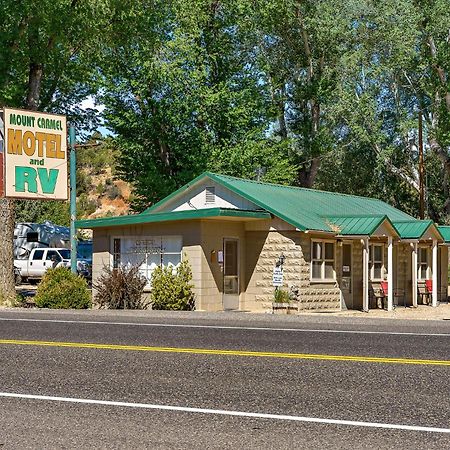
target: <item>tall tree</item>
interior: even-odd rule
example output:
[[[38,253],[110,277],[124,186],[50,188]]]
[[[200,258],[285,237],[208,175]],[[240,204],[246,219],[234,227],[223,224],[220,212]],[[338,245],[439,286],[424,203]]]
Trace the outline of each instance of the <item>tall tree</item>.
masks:
[[[137,8],[135,34],[126,36],[113,50],[110,71],[105,73],[105,94],[102,99],[107,106],[107,118],[109,125],[118,135],[117,140],[121,149],[121,175],[134,184],[138,195],[135,208],[139,210],[158,200],[206,169],[237,175],[254,176],[254,168],[266,166],[266,178],[282,181],[289,177],[291,171],[271,149],[280,146],[279,142],[267,140],[266,131],[270,124],[270,104],[259,84],[260,70],[256,64],[255,50],[249,36],[252,30],[241,25],[251,11],[249,1],[204,0],[192,3],[185,0],[175,0],[161,4],[156,26],[150,27],[148,13]]]
[[[120,15],[120,11],[127,11],[127,2],[117,2],[105,0],[43,0],[39,2],[28,0],[22,0],[19,4],[12,0],[5,0],[0,3],[0,17],[2,17],[2,32],[0,36],[0,107],[7,106],[68,114],[73,124],[88,126],[93,118],[92,111],[83,112],[79,105],[82,99],[96,91],[97,67],[100,60],[100,50],[107,41],[107,34],[113,25],[112,21]],[[0,211],[2,219],[0,226],[0,295],[3,300],[12,300],[15,296],[13,277],[13,254],[14,202],[10,200],[0,199]]]

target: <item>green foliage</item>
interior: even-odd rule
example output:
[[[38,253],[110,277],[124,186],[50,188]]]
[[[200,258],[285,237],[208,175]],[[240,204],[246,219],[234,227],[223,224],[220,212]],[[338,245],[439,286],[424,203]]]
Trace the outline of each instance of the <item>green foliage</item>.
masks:
[[[450,61],[448,0],[352,0],[345,2],[334,0],[233,0],[209,1],[167,0],[137,1],[89,0],[78,2],[63,0],[22,1],[19,9],[14,0],[4,0],[0,5],[2,32],[0,36],[0,104],[69,114],[69,120],[85,133],[99,125],[99,114],[93,109],[81,109],[80,102],[91,94],[106,107],[104,118],[115,136],[107,139],[96,133],[84,141],[101,145],[77,152],[80,172],[103,173],[107,167],[136,188],[132,206],[139,212],[207,169],[256,179],[255,169],[265,168],[261,180],[334,190],[381,198],[417,216],[418,205],[417,132],[418,109],[423,110],[428,180],[428,213],[435,221],[450,222]],[[63,206],[27,206],[18,208],[20,220],[41,221],[51,217],[54,222],[67,224],[68,208]],[[79,195],[89,189],[89,179],[80,174]]]
[[[16,222],[44,223],[46,220],[62,226],[69,226],[70,222],[70,211],[68,202],[57,201],[49,200],[45,201],[25,200],[16,201]]]
[[[97,203],[93,200],[89,199],[88,195],[85,193],[83,193],[78,197],[77,202],[77,213],[78,217],[83,218],[88,216],[95,212],[97,208]]]
[[[286,291],[280,288],[276,288],[274,292],[274,303],[289,303],[291,302],[291,298],[290,297],[289,292]]]
[[[175,269],[172,267],[158,267],[153,271],[151,283],[151,298],[152,308],[158,310],[190,310],[194,309],[194,297],[192,279],[192,270],[187,260],[185,260]]]
[[[106,172],[106,169],[111,168],[114,175],[116,163],[120,153],[115,144],[113,138],[108,137],[104,138],[100,133],[94,133],[83,143],[87,145],[96,145],[91,147],[88,146],[83,148],[77,152],[77,168],[87,171],[93,175],[98,175]]]
[[[102,273],[98,279],[94,284],[95,296],[94,300],[98,304],[100,308],[117,309],[144,309],[146,306],[143,296],[143,291],[147,281],[140,275],[138,266],[127,267],[123,266],[116,268],[112,268],[105,266]]]
[[[91,307],[91,295],[87,285],[86,281],[83,277],[73,274],[67,267],[56,267],[58,268],[48,269],[38,286],[35,298],[35,302],[37,306],[42,308],[63,309],[85,309]]]

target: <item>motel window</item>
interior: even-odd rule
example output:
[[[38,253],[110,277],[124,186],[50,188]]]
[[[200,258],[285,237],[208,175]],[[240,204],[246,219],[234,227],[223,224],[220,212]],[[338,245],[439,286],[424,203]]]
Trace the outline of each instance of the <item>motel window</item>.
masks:
[[[380,244],[371,244],[369,248],[369,256],[370,278],[372,280],[384,280],[384,245]]]
[[[114,269],[121,265],[127,267],[138,266],[141,276],[147,280],[147,285],[150,284],[152,272],[157,267],[176,267],[181,263],[182,253],[182,240],[181,236],[142,236],[138,237],[134,237],[114,238],[112,243],[113,249],[112,261]]]
[[[419,247],[418,250],[418,280],[426,280],[428,277],[429,258],[429,254],[428,247]]]
[[[312,243],[312,256],[311,279],[321,281],[335,281],[335,246],[334,242],[326,241],[320,241],[314,240]]]

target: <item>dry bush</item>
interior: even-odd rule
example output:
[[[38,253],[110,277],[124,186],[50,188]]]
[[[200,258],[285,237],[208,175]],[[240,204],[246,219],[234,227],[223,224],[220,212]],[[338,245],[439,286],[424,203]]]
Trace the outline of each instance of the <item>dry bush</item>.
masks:
[[[100,308],[115,309],[144,309],[147,307],[143,298],[143,290],[146,284],[146,280],[140,275],[138,266],[112,268],[105,266],[102,273],[93,286],[96,293],[94,299]]]

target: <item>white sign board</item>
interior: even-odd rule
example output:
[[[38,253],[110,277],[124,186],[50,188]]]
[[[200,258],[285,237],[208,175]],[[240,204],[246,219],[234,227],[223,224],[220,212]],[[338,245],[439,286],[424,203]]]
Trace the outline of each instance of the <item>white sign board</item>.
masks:
[[[65,116],[5,108],[3,117],[4,123],[4,192],[6,197],[13,198],[64,200],[68,199],[67,133],[66,120]]]
[[[278,266],[279,267],[274,267],[273,272],[273,286],[276,287],[281,287],[283,284],[283,272],[282,267]]]

